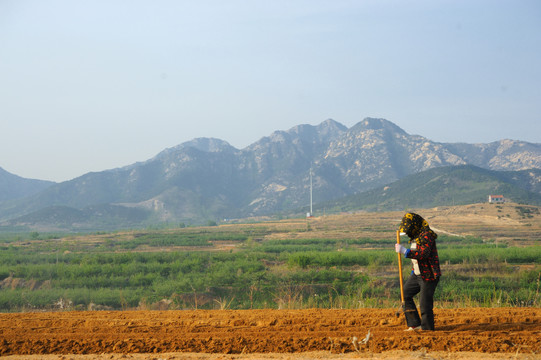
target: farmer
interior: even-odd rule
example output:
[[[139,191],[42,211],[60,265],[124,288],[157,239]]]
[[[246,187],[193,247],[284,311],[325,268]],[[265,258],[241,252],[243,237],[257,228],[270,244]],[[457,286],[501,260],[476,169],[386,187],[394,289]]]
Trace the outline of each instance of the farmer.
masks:
[[[404,257],[412,259],[413,268],[410,276],[405,283],[403,293],[404,291],[405,314],[408,330],[434,330],[433,296],[441,275],[438,254],[436,244],[437,234],[431,230],[427,222],[420,215],[413,213],[406,213],[402,219],[399,230],[401,233],[405,233],[410,239],[410,250],[399,244],[395,244],[395,252],[404,254]],[[412,297],[419,293],[419,305],[421,313],[420,317]]]

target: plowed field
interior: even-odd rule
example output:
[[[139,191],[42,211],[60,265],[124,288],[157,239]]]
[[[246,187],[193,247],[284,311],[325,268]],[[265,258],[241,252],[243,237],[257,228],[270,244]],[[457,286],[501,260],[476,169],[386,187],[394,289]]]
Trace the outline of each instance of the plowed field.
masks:
[[[297,310],[207,310],[185,311],[115,311],[24,313],[0,314],[0,355],[19,359],[31,354],[57,354],[42,358],[62,358],[58,354],[108,354],[109,358],[130,358],[136,354],[166,354],[170,357],[145,357],[149,359],[175,359],[177,353],[192,354],[192,359],[217,359],[216,355],[201,354],[223,354],[222,358],[233,359],[224,354],[241,354],[242,358],[255,354],[266,354],[265,358],[303,358],[309,354],[314,358],[325,358],[348,352],[350,356],[366,356],[386,358],[386,354],[400,354],[400,351],[417,352],[423,356],[430,352],[450,354],[459,352],[502,353],[537,358],[541,352],[541,308],[467,308],[463,309],[436,309],[436,331],[406,332],[403,317],[396,318],[394,309],[325,310],[319,309]],[[370,339],[362,343],[370,331]],[[355,336],[358,340],[356,344],[352,343]]]

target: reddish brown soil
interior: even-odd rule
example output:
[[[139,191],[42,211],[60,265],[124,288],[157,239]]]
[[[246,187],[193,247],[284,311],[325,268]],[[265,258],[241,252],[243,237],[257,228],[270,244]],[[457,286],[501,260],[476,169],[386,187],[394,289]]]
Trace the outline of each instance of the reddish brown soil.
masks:
[[[320,351],[330,355],[339,353],[368,354],[411,352],[444,352],[448,354],[458,352],[525,354],[536,357],[541,353],[541,308],[467,308],[463,309],[436,309],[436,331],[406,332],[403,317],[396,319],[394,309],[325,310],[319,309],[297,310],[127,311],[61,312],[0,314],[0,355],[51,354],[126,354],[149,353],[171,354],[178,353],[256,354],[316,354]],[[359,344],[356,350],[352,340],[356,336],[361,342],[369,331],[371,335],[367,344]]]

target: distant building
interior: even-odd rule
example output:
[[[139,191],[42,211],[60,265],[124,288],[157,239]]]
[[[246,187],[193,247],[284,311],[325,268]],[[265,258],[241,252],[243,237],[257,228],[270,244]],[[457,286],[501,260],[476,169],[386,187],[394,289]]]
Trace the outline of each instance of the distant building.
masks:
[[[505,201],[505,199],[503,195],[489,195],[488,198],[488,202],[491,203],[504,203]]]

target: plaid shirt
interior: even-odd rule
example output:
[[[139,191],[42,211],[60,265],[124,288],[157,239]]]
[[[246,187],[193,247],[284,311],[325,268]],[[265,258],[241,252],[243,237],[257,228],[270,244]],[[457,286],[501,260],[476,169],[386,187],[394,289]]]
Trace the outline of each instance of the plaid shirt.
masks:
[[[419,234],[419,241],[415,241],[417,244],[417,249],[411,249],[407,250],[405,255],[407,258],[416,259],[418,263],[422,278],[426,281],[433,281],[440,277],[441,273],[438,254],[436,244],[436,235],[432,232],[426,231]]]

